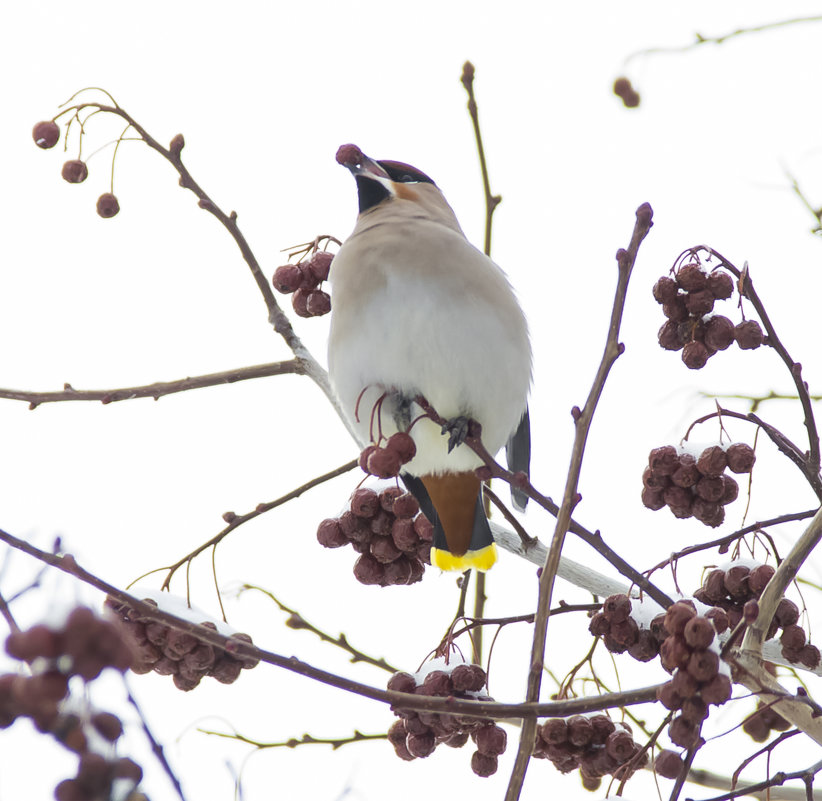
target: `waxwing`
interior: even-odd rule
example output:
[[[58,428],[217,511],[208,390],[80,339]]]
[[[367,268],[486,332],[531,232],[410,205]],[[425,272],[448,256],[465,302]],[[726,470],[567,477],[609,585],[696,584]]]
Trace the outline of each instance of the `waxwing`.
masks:
[[[501,269],[466,239],[450,206],[434,182],[421,171],[400,162],[370,160],[356,145],[342,145],[336,160],[349,169],[356,179],[360,212],[354,229],[333,260],[329,278],[333,292],[328,352],[329,372],[333,388],[362,445],[379,444],[399,430],[409,431],[417,451],[400,476],[434,526],[431,563],[445,570],[488,569],[496,560],[496,548],[482,504],[481,483],[475,472],[482,462],[463,442],[467,418],[480,422],[483,445],[494,455],[505,443],[510,469],[527,471],[531,453],[527,400],[531,377],[531,352],[526,320],[508,281]],[[453,422],[446,431],[426,417],[413,399],[422,394],[441,417]],[[514,490],[514,504],[523,509],[526,497]]]

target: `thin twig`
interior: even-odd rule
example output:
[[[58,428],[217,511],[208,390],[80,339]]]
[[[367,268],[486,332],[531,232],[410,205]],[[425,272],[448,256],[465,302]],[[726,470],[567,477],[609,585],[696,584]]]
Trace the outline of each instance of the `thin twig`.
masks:
[[[818,507],[813,509],[801,512],[784,514],[776,517],[753,523],[729,534],[708,542],[688,546],[673,554],[671,556],[644,572],[649,575],[688,555],[713,548],[718,546],[720,555],[726,553],[729,545],[747,534],[780,524],[806,519],[814,516],[818,512]]]
[[[491,252],[492,218],[495,210],[502,200],[501,196],[492,194],[479,121],[478,110],[473,87],[475,67],[467,60],[464,65],[461,80],[468,95],[468,110],[472,121],[481,168],[486,210],[484,249],[485,254],[489,256]]]
[[[71,384],[65,383],[63,391],[41,392],[0,388],[0,399],[18,400],[27,402],[32,410],[42,404],[73,401],[99,401],[106,404],[139,398],[152,398],[156,400],[167,395],[196,389],[233,383],[246,380],[285,374],[305,374],[302,363],[298,358],[285,361],[245,367],[166,382],[115,389],[93,390],[77,390]]]
[[[338,637],[334,637],[322,631],[309,622],[297,611],[285,605],[269,591],[259,586],[244,583],[239,589],[238,596],[246,591],[256,591],[262,593],[277,605],[279,609],[289,615],[286,624],[289,628],[309,631],[324,641],[344,650],[351,655],[351,663],[363,662],[367,663],[391,673],[396,673],[399,669],[392,666],[383,658],[375,658],[353,647],[348,641],[345,634],[341,633]]]
[[[731,399],[747,401],[751,404],[750,411],[755,413],[763,403],[773,400],[787,400],[794,401],[799,399],[798,395],[790,394],[778,393],[773,390],[763,395],[755,395],[728,393],[710,393],[702,391],[698,393],[702,398],[717,399]],[[822,400],[822,395],[813,394],[809,396],[812,401],[817,402]]]
[[[316,738],[306,733],[300,738],[291,738],[285,741],[277,742],[265,742],[252,739],[236,732],[230,733],[198,728],[197,731],[209,735],[235,740],[255,747],[260,750],[280,748],[287,748],[292,749],[305,745],[331,745],[333,751],[345,745],[353,743],[387,739],[387,733],[364,734],[356,730],[350,737],[336,738]]]
[[[174,787],[177,794],[181,801],[185,801],[185,797],[182,786],[167,759],[163,748],[153,735],[149,728],[145,717],[140,706],[137,702],[128,686],[126,686],[127,696],[128,701],[134,709],[139,719],[143,732],[151,747],[152,752],[162,767]]]
[[[230,533],[245,523],[285,503],[298,497],[308,490],[320,485],[353,469],[357,466],[359,460],[355,459],[340,466],[303,484],[275,500],[265,503],[258,504],[253,511],[238,516],[232,512],[228,512],[224,515],[224,519],[228,520],[228,525],[217,534],[171,565],[153,569],[150,573],[167,571],[167,575],[162,584],[162,589],[168,589],[173,576],[180,567],[188,564],[202,552],[217,545]]]
[[[574,411],[575,437],[564,495],[550,547],[539,581],[539,592],[533,642],[528,674],[526,698],[527,702],[534,702],[538,699],[541,685],[551,597],[562,548],[571,520],[572,512],[579,500],[578,484],[585,447],[595,411],[611,368],[625,348],[619,341],[619,335],[629,279],[641,244],[653,224],[651,206],[646,203],[637,208],[635,225],[628,250],[620,249],[617,254],[618,279],[605,349],[589,394],[583,409]],[[536,729],[536,720],[528,720],[523,722],[515,763],[505,796],[506,801],[515,801],[519,798],[533,747]]]
[[[698,32],[694,34],[695,38],[692,42],[679,46],[647,48],[630,54],[625,60],[625,65],[635,58],[651,55],[685,52],[707,44],[715,44],[719,45],[731,39],[749,34],[758,33],[788,26],[822,21],[822,16],[812,16],[777,21],[756,26],[741,28],[716,36],[704,36]]]
[[[702,799],[699,801],[727,801],[773,787],[778,787],[790,780],[801,780],[805,782],[811,793],[808,797],[813,798],[812,787],[809,783],[822,768],[822,760],[807,768],[792,772],[779,771],[768,780],[738,788],[726,793],[706,799]],[[691,797],[685,801],[695,801]]]

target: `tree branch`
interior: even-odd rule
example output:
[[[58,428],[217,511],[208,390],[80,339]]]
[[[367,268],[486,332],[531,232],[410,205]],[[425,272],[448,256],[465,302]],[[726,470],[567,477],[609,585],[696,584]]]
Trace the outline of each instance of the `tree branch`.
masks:
[[[585,447],[595,411],[611,368],[625,348],[618,340],[628,285],[639,247],[653,224],[651,206],[646,203],[637,209],[635,226],[628,249],[617,251],[618,279],[605,349],[585,405],[581,411],[575,408],[573,415],[575,420],[575,436],[566,486],[552,541],[540,578],[536,621],[527,682],[526,702],[535,702],[539,697],[543,668],[549,609],[563,543],[570,524],[572,511],[579,501],[578,484]],[[506,793],[505,801],[518,801],[535,739],[536,720],[525,720],[523,724],[515,763]]]
[[[156,400],[164,396],[190,390],[233,383],[246,380],[285,374],[306,374],[301,359],[296,359],[239,368],[166,382],[158,382],[151,384],[117,389],[97,390],[77,390],[70,384],[65,384],[63,391],[41,392],[0,388],[0,399],[16,400],[28,402],[31,410],[42,404],[72,401],[99,401],[106,404],[127,400],[150,397]]]
[[[540,703],[505,703],[456,699],[452,697],[424,696],[380,689],[315,667],[294,657],[287,657],[261,648],[168,613],[121,590],[81,567],[73,556],[48,553],[0,529],[0,541],[70,575],[135,610],[142,616],[191,634],[201,641],[240,656],[261,661],[333,687],[398,708],[448,713],[500,720],[533,719],[544,716],[566,716],[655,701],[658,685],[626,691],[558,702]]]

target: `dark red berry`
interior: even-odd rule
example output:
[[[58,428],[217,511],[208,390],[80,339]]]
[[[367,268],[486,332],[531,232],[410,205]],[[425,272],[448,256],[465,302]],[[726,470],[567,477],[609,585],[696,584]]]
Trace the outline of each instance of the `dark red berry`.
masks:
[[[471,760],[471,768],[474,773],[481,777],[488,777],[492,775],[497,771],[498,765],[498,761],[496,756],[489,756],[482,754],[479,750],[473,753]]]
[[[310,316],[322,316],[329,313],[331,309],[331,299],[329,294],[322,290],[318,289],[314,289],[308,293],[306,304],[306,309]]]
[[[402,464],[405,464],[412,460],[416,452],[416,446],[412,437],[408,434],[404,432],[397,432],[390,437],[386,443],[385,448],[397,454]]]
[[[683,634],[686,624],[697,615],[693,604],[685,601],[678,601],[666,609],[664,623],[666,631],[671,635],[678,635]]]
[[[751,570],[748,578],[750,591],[758,598],[775,573],[775,568],[771,565],[767,565],[763,564],[756,567]]]
[[[705,366],[712,353],[703,343],[696,341],[692,341],[685,345],[682,352],[682,359],[684,364],[690,369],[700,369]]]
[[[682,716],[678,716],[672,720],[668,730],[668,735],[672,742],[684,748],[689,748],[696,743],[698,736],[698,730],[696,726],[683,718]]]
[[[690,292],[686,295],[685,304],[687,309],[691,315],[700,317],[709,313],[713,308],[715,299],[712,293],[707,289]]]
[[[669,750],[664,750],[659,753],[654,762],[654,767],[657,773],[665,778],[672,779],[676,779],[682,771],[684,767],[684,763],[682,759],[676,752]]]
[[[82,183],[88,176],[88,171],[86,163],[80,160],[70,160],[65,162],[62,168],[61,174],[64,180],[70,183]]]
[[[451,681],[455,691],[466,692],[477,692],[483,689],[486,683],[487,677],[485,672],[479,665],[469,664],[462,664],[456,666],[451,674]]]
[[[724,674],[718,673],[707,682],[702,684],[700,690],[700,695],[707,704],[719,705],[723,704],[730,699],[732,691],[732,684],[730,678]]]
[[[352,512],[358,517],[368,519],[373,518],[380,508],[379,498],[377,494],[373,489],[367,488],[360,488],[353,493],[350,500],[350,507]]]
[[[681,340],[679,332],[679,324],[671,320],[667,320],[658,331],[658,340],[661,347],[667,350],[676,351],[681,350],[684,344]]]
[[[368,472],[380,478],[390,478],[398,475],[402,464],[399,456],[395,451],[391,451],[385,448],[378,447],[368,456],[367,463]]]
[[[762,345],[764,340],[764,336],[759,323],[753,320],[738,323],[735,329],[735,338],[740,349],[755,349]]]
[[[688,293],[700,291],[706,287],[707,277],[699,265],[692,263],[681,266],[675,276],[677,284]]]
[[[40,121],[33,127],[32,136],[38,147],[45,149],[49,149],[55,146],[59,140],[60,130],[58,125],[53,121]]]
[[[755,451],[748,445],[744,443],[734,443],[727,448],[726,455],[728,467],[731,471],[738,474],[751,472],[756,459]]]
[[[675,281],[669,277],[663,275],[656,283],[653,288],[653,295],[656,301],[661,304],[670,303],[678,296],[678,287]]]
[[[311,291],[300,287],[293,292],[292,297],[292,307],[297,315],[301,317],[307,318],[312,316],[308,309],[308,299]]]
[[[302,272],[298,265],[289,263],[279,266],[275,271],[272,279],[272,283],[275,289],[282,293],[289,294],[294,292],[301,287],[303,279]]]
[[[723,300],[731,297],[734,289],[734,282],[730,275],[721,270],[716,270],[708,275],[707,280],[707,286],[717,300]]]
[[[716,351],[727,349],[733,342],[735,337],[734,330],[734,326],[731,320],[723,316],[717,315],[708,320],[705,326],[704,335],[704,343],[709,347]]]
[[[326,251],[317,251],[311,257],[303,266],[312,274],[317,284],[327,280],[334,255]]]
[[[110,218],[116,215],[120,211],[119,202],[115,195],[111,193],[105,193],[100,195],[97,201],[96,207],[98,215],[104,218]]]
[[[698,616],[690,619],[686,624],[683,631],[683,635],[686,642],[691,648],[698,649],[706,649],[714,639],[715,630],[711,622],[705,617]]]
[[[347,544],[349,540],[343,531],[337,519],[325,519],[319,525],[317,531],[317,537],[318,541],[323,547],[330,548],[336,548],[341,547]]]

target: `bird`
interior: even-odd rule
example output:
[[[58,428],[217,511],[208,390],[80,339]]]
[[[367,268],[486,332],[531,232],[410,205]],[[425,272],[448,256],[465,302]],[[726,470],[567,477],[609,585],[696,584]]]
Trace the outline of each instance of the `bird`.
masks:
[[[493,455],[505,444],[510,470],[528,472],[530,457],[530,422],[527,403],[532,374],[532,357],[527,320],[505,273],[487,256],[468,241],[444,195],[429,176],[404,162],[370,159],[354,144],[340,146],[336,158],[356,179],[359,209],[355,227],[333,258],[329,274],[332,302],[328,344],[329,379],[344,413],[363,445],[380,443],[400,430],[413,437],[416,451],[399,476],[434,526],[431,562],[442,570],[488,570],[497,560],[496,547],[483,506],[478,456],[463,442],[471,419],[480,424],[482,445]],[[435,425],[415,400],[421,395],[448,424]],[[523,510],[527,496],[512,487],[514,505]]]

